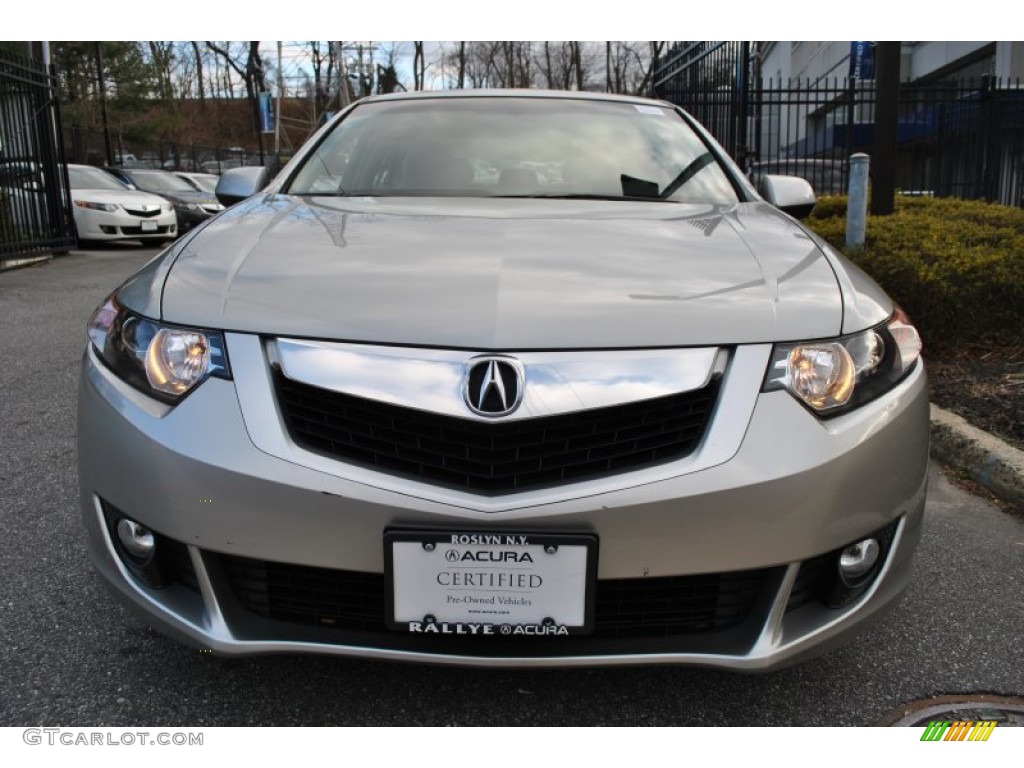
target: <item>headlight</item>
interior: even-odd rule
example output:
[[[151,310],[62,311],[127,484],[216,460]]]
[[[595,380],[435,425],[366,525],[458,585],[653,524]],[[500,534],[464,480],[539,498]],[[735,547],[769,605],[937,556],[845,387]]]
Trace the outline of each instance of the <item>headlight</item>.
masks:
[[[190,211],[196,211],[200,210],[200,205],[193,203],[181,203],[178,207],[183,210]]]
[[[115,204],[91,202],[82,200],[74,200],[74,204],[79,207],[96,210],[112,212],[117,210],[119,206]]]
[[[173,211],[173,204],[169,203],[161,204],[161,211],[165,213]]]
[[[775,345],[762,391],[786,389],[816,414],[822,416],[833,416],[874,399],[890,389],[909,372],[920,355],[921,339],[902,310],[898,309],[887,322],[866,331],[837,339]]]
[[[111,295],[92,315],[87,325],[88,335],[98,355],[121,378],[141,392],[173,404],[209,376],[230,379],[230,372],[222,334],[205,330],[166,325],[132,314],[119,305],[115,297]]]

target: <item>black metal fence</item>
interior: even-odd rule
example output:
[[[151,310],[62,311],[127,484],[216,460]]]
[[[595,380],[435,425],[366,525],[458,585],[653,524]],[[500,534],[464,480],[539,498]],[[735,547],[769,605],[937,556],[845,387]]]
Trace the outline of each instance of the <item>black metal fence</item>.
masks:
[[[750,85],[757,73],[753,70],[754,63],[749,42],[707,41],[675,43],[655,68],[654,87],[657,96],[681,106],[696,117],[737,160],[742,160],[748,144]]]
[[[845,191],[849,156],[856,152],[872,153],[874,143],[875,99],[874,82],[849,79],[767,80],[759,76],[757,60],[745,43],[701,42],[675,44],[658,65],[654,80],[657,95],[683,107],[702,122],[744,168],[750,172],[792,174],[808,178],[820,195]],[[1001,81],[990,77],[976,80],[902,83],[900,91],[896,178],[898,188],[905,193],[988,200],[1024,207],[1024,90],[1020,81]]]
[[[0,262],[34,253],[68,249],[76,243],[66,171],[63,165],[62,143],[57,139],[61,134],[56,77],[39,62],[6,53],[0,53]]]
[[[217,147],[169,141],[156,140],[128,135],[111,136],[111,156],[108,162],[104,134],[100,131],[73,126],[66,133],[67,152],[70,162],[98,166],[114,165],[130,167],[144,167],[176,171],[203,172],[219,174],[230,168],[265,165],[272,169],[286,162],[290,158],[282,152],[279,156],[272,152],[265,152],[261,160],[260,154],[240,147]]]

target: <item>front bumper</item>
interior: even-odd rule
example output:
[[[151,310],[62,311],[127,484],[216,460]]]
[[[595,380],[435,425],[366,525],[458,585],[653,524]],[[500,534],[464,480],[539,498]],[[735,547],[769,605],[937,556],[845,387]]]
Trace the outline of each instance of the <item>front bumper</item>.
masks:
[[[517,501],[494,508],[415,491],[415,484],[387,481],[376,485],[325,471],[321,460],[305,462],[302,451],[280,458],[256,447],[249,433],[253,414],[245,412],[234,383],[211,378],[172,410],[154,402],[117,380],[88,350],[85,356],[79,403],[79,454],[82,510],[94,565],[124,600],[165,633],[226,655],[300,651],[467,665],[504,666],[682,663],[748,670],[769,669],[821,653],[894,601],[909,582],[911,556],[920,534],[927,470],[928,419],[925,377],[920,364],[893,392],[853,413],[823,423],[814,419],[785,392],[761,394],[753,405],[736,453],[714,466],[668,478],[663,467],[655,479],[642,471],[619,475],[613,489],[606,483],[581,483],[566,489],[515,494]],[[577,638],[548,638],[488,645],[387,632],[370,620],[357,627],[303,626],[254,609],[252,595],[239,585],[239,568],[273,569],[279,563],[312,577],[348,572],[374,596],[381,587],[384,529],[399,527],[595,534],[600,543],[597,580],[608,589],[670,583],[690,576],[759,574],[746,617],[727,628],[634,637],[629,632]],[[889,526],[893,536],[883,568],[867,592],[839,609],[794,597],[802,585],[801,564]],[[162,590],[140,584],[117,555],[103,514],[115,508],[181,545],[184,577]]]
[[[107,211],[80,208],[76,206],[74,211],[77,231],[80,240],[109,241],[125,239],[142,240],[165,240],[177,238],[178,233],[177,218],[172,210],[152,217],[137,216],[123,210]]]
[[[211,209],[209,210],[200,203],[196,209],[191,209],[179,204],[175,205],[175,210],[178,228],[182,233],[187,232],[214,216],[220,210],[213,210],[211,202]]]

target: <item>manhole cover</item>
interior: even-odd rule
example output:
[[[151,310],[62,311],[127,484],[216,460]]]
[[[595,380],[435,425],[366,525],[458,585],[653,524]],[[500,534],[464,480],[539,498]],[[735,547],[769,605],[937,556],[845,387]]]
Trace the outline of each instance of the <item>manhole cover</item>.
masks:
[[[967,721],[993,721],[1000,727],[1024,727],[1024,698],[999,696],[979,694],[980,695],[955,695],[935,697],[908,703],[889,713],[878,721],[877,726],[923,727],[934,721],[962,722]]]

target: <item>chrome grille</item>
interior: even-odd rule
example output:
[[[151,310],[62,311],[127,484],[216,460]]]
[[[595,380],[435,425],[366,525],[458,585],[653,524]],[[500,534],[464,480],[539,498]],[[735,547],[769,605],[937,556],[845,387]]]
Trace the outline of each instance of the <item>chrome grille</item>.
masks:
[[[717,376],[701,389],[642,401],[551,416],[511,421],[478,421],[421,411],[323,389],[289,379],[277,371],[275,377],[281,411],[292,439],[302,447],[344,461],[438,485],[494,495],[605,476],[686,457],[697,448],[707,428],[720,386]]]
[[[144,218],[150,218],[158,216],[161,212],[159,207],[154,210],[148,211],[127,206],[123,206],[126,212],[134,216]]]

